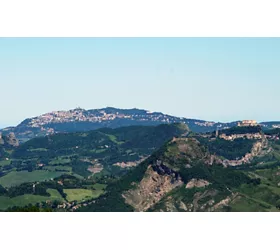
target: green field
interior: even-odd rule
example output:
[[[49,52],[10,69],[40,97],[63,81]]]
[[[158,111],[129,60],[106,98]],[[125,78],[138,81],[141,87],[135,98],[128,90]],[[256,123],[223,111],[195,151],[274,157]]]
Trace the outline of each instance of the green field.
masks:
[[[53,189],[48,189],[47,192],[51,195],[50,197],[37,195],[27,194],[19,196],[12,198],[7,197],[3,196],[0,196],[0,210],[5,210],[9,208],[9,207],[18,206],[22,207],[26,206],[30,204],[34,205],[37,203],[45,202],[48,200],[53,201],[57,200],[58,201],[64,201],[62,197],[57,190]]]
[[[80,189],[64,189],[63,191],[67,196],[67,200],[70,202],[75,201],[80,202],[84,200],[88,200],[93,198],[97,198],[104,193],[104,191],[99,189],[100,190],[96,190]]]
[[[36,148],[34,149],[28,149],[28,151],[33,152],[45,152],[49,151],[45,148]]]
[[[93,149],[95,150],[90,150],[90,152],[98,154],[105,152],[106,152],[107,149]]]
[[[271,208],[268,206],[263,205],[263,204],[251,199],[244,197],[241,198],[241,199],[230,205],[231,207],[231,211],[234,212],[242,211],[243,212],[264,212],[269,210]]]
[[[114,135],[107,134],[107,136],[108,136],[110,140],[119,145],[123,144],[125,142],[119,141],[118,141],[116,136]]]
[[[259,175],[265,179],[266,179],[266,181],[277,186],[280,181],[280,171],[279,166],[278,168],[266,169],[256,170],[255,173]]]
[[[55,200],[58,201],[63,202],[64,200],[60,193],[55,189],[47,189],[47,192],[51,195],[50,199],[51,197],[51,200]]]
[[[0,166],[5,167],[3,166],[7,166],[11,164],[11,160],[4,160],[0,161]]]
[[[95,190],[104,190],[107,186],[108,185],[97,183],[92,186]]]
[[[0,178],[0,183],[3,187],[8,188],[12,186],[17,186],[23,183],[39,181],[43,181],[48,180],[52,178],[55,178],[65,173],[63,172],[53,172],[42,170],[38,170],[30,172],[26,171],[22,171],[18,172],[17,171],[13,171],[4,176]]]

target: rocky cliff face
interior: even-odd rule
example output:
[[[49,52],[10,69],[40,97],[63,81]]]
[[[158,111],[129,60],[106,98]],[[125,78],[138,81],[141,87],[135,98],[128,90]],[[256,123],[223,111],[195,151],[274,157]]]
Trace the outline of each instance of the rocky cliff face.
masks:
[[[6,140],[7,144],[8,144],[14,147],[15,147],[19,146],[19,142],[14,133],[12,132],[8,134],[6,138],[7,138],[7,142]]]
[[[196,167],[199,162],[209,167],[213,164],[218,162],[218,158],[213,157],[195,138],[173,138],[166,146],[165,151],[160,154],[153,164],[149,165],[142,180],[137,185],[135,182],[133,188],[123,193],[122,196],[125,200],[125,202],[133,207],[135,211],[146,211],[151,209],[163,199],[172,191],[177,192],[178,188],[192,189],[195,188],[205,188],[211,184],[207,179],[193,178],[185,183],[181,175],[182,171],[189,169],[190,171],[190,176],[196,173]],[[174,206],[176,205],[168,198],[165,203],[167,211],[177,211]],[[187,211],[195,209],[193,208],[187,207]],[[184,174],[185,179],[189,177]],[[183,206],[182,201],[180,206]]]
[[[0,145],[3,145],[4,144],[4,140],[1,132],[0,133]]]
[[[255,157],[259,157],[264,156],[268,154],[273,151],[272,147],[269,147],[268,142],[268,141],[264,135],[261,135],[261,140],[258,141],[254,143],[252,148],[251,151],[252,152],[249,152],[243,157],[239,160],[231,160],[225,159],[222,163],[226,166],[239,166],[243,164],[247,164],[251,162]]]
[[[126,209],[134,211],[176,211],[181,212],[225,211],[232,208],[239,210],[237,203],[247,202],[247,197],[242,194],[244,185],[257,186],[259,182],[254,176],[253,180],[246,172],[238,171],[224,163],[224,157],[220,157],[210,152],[205,144],[197,139],[197,135],[189,135],[189,137],[184,137],[174,138],[162,146],[158,151],[153,154],[138,166],[111,188],[107,195],[100,199],[97,203],[98,204],[94,211],[101,211],[107,206],[119,209]],[[250,157],[258,157],[268,150],[271,145],[267,141],[264,136],[261,141],[257,141],[250,150]],[[118,205],[114,207],[114,202]]]
[[[130,205],[137,211],[147,211],[151,207],[158,202],[169,192],[177,187],[183,185],[181,178],[177,175],[170,169],[166,167],[164,168],[156,166],[155,167],[149,166],[146,172],[144,177],[139,184],[135,186],[135,188],[123,193],[123,197],[126,203]]]
[[[15,147],[19,146],[19,142],[14,133],[10,132],[12,133],[7,134],[9,135],[3,136],[1,132],[0,135],[0,145],[6,146],[10,146]]]

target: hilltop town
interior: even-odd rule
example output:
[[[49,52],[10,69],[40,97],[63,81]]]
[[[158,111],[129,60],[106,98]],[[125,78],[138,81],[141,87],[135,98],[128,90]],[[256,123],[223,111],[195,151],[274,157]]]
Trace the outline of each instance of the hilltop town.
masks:
[[[28,118],[15,127],[10,127],[0,130],[4,134],[14,133],[21,144],[33,138],[59,133],[75,132],[95,130],[101,128],[114,128],[130,126],[156,126],[161,124],[184,123],[195,133],[204,133],[231,128],[236,126],[245,127],[247,126],[254,127],[259,125],[266,129],[276,128],[280,127],[280,122],[263,122],[259,124],[253,120],[247,120],[240,122],[236,121],[225,123],[178,117],[169,115],[159,112],[153,112],[141,109],[121,109],[109,107],[100,109],[96,109],[86,110],[78,107],[74,109],[66,111],[53,111],[36,117]]]
[[[130,114],[124,110],[115,109],[115,112],[112,108],[108,108],[97,110],[88,110],[77,108],[72,110],[66,111],[56,111],[45,114],[31,119],[28,124],[32,127],[40,127],[52,123],[80,122],[97,122],[110,121],[118,119],[127,119],[141,121],[159,121],[165,123],[172,123],[177,121],[173,117],[159,113],[155,113],[147,111],[141,110],[143,112],[138,112]]]

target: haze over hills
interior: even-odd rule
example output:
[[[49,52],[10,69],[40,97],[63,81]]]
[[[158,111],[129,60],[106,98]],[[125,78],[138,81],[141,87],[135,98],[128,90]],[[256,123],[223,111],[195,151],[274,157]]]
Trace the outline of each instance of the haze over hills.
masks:
[[[55,111],[35,117],[26,119],[17,126],[15,127],[10,127],[2,129],[3,134],[7,134],[11,132],[14,132],[17,138],[22,142],[40,136],[63,132],[77,132],[88,131],[105,127],[110,128],[115,128],[134,125],[155,126],[160,124],[183,123],[187,124],[192,131],[197,132],[207,132],[229,128],[237,125],[238,121],[227,123],[216,122],[193,119],[183,118],[172,116],[158,112],[150,112],[146,110],[136,109],[120,109],[109,107],[102,109],[97,109],[87,110],[79,108],[67,111]],[[268,129],[273,128],[280,127],[280,122],[262,122],[261,125]]]

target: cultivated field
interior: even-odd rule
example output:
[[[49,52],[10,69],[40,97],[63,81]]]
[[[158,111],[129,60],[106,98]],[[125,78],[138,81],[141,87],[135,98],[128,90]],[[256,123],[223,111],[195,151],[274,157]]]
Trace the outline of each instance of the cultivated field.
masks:
[[[92,198],[97,198],[102,194],[105,192],[101,189],[97,190],[79,189],[65,189],[63,190],[67,195],[67,200],[70,202],[75,201],[79,202],[85,200],[94,199]]]
[[[0,183],[3,187],[8,188],[13,186],[17,186],[23,183],[39,181],[43,181],[48,180],[52,178],[55,178],[65,173],[63,172],[53,172],[42,170],[38,170],[30,172],[26,171],[22,171],[18,172],[17,171],[13,171],[4,176],[0,178]]]

